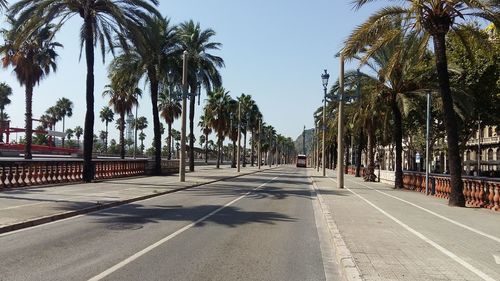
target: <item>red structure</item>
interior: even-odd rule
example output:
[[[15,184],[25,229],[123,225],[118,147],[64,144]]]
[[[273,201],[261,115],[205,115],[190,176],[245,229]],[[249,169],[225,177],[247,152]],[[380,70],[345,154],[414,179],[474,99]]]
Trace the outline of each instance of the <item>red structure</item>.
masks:
[[[6,134],[5,143],[0,143],[0,152],[4,151],[19,152],[24,152],[24,144],[10,144],[10,134],[19,132],[24,134],[25,130],[24,128],[18,128],[10,127],[10,121],[4,121],[0,129],[0,134]],[[77,153],[80,149],[68,148],[64,148],[48,146],[38,145],[32,145],[32,153],[43,154],[48,154],[67,155]],[[44,130],[33,130],[33,134],[43,134],[47,136],[48,132]],[[36,119],[32,119],[35,121],[40,121]],[[51,142],[49,139],[49,145]]]

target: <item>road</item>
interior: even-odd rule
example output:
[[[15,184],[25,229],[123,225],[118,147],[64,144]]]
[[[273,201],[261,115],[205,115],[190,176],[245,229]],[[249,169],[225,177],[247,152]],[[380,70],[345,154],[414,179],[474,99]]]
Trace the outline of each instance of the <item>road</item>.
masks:
[[[0,280],[206,280],[324,280],[335,276],[336,268],[326,257],[331,257],[330,246],[318,214],[315,197],[305,171],[290,167],[282,167],[273,170],[215,183],[141,201],[15,232],[0,235]]]

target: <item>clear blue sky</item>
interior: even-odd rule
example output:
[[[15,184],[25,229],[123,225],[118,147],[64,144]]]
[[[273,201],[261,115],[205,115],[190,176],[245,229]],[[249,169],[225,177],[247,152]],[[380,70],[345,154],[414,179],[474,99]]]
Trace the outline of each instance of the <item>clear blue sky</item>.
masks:
[[[342,48],[342,43],[353,28],[361,23],[376,9],[375,5],[368,6],[359,11],[353,11],[350,1],[310,0],[256,0],[250,1],[236,0],[216,0],[212,1],[200,0],[162,0],[159,8],[163,15],[170,17],[173,23],[179,23],[191,19],[200,23],[202,28],[213,28],[217,33],[214,40],[223,44],[221,51],[213,53],[225,59],[226,67],[221,70],[223,85],[235,97],[243,93],[250,94],[255,99],[263,114],[265,122],[274,126],[277,132],[295,139],[302,131],[304,125],[310,129],[313,125],[312,113],[321,105],[323,92],[320,75],[326,67],[331,75],[330,86],[338,77],[339,60],[333,56]],[[79,62],[79,30],[82,20],[78,17],[74,17],[55,39],[64,45],[64,49],[59,50],[58,71],[50,75],[34,89],[33,106],[33,115],[35,119],[41,115],[61,97],[67,97],[75,103],[73,117],[66,120],[66,128],[73,128],[79,125],[83,127],[85,111],[85,84],[86,68],[84,58]],[[20,87],[11,69],[3,69],[0,81],[7,82],[13,89],[12,103],[5,109],[11,117],[13,127],[24,127],[24,89]],[[107,82],[107,63],[113,58],[108,54],[105,66],[96,54],[95,75],[95,107],[96,119],[94,130],[96,134],[105,127],[98,118],[99,110],[108,103],[101,94]],[[150,146],[153,136],[151,106],[148,87],[143,85],[145,94],[140,102],[139,116],[146,116],[150,125],[145,131],[147,138],[145,142],[146,147]],[[110,127],[110,138],[118,139],[118,133],[113,123]],[[200,116],[205,94],[202,90],[202,105],[197,108],[196,119]],[[58,131],[62,130],[62,121],[55,126]],[[178,129],[180,121],[176,121],[173,126]],[[195,135],[199,136],[199,128]]]

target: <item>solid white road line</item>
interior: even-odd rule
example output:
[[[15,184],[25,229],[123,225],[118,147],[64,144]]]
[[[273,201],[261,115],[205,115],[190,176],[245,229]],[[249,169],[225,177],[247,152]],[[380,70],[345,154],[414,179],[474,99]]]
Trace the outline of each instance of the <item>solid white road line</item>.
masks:
[[[464,260],[445,248],[428,238],[426,236],[407,225],[371,202],[347,187],[344,188],[349,191],[386,216],[404,228],[411,233],[415,235],[438,250],[466,268],[478,276],[482,279],[486,281],[495,281],[495,279],[478,269],[473,266]],[[331,178],[327,177],[331,180],[337,182]]]
[[[347,181],[366,187],[377,192],[392,198],[408,204],[429,213],[444,220],[478,234],[493,240],[499,243],[500,243],[500,238],[483,232],[479,230],[473,228],[456,221],[444,216],[427,209],[418,205],[403,199],[396,196],[391,195],[379,190],[373,188],[367,185],[350,180]]]
[[[225,208],[230,206],[255,191],[263,187],[274,180],[279,177],[277,176],[272,179],[262,184],[250,191],[222,206],[199,219],[185,226],[171,234],[167,236],[153,244],[134,254],[126,259],[111,267],[99,274],[89,279],[89,281],[97,281],[102,279],[130,263],[163,244],[179,235],[189,229],[201,222],[202,222]]]
[[[32,203],[20,205],[12,206],[10,207],[0,208],[0,211],[13,209],[22,207],[38,205],[43,204],[50,203],[48,202],[38,202],[36,203]]]

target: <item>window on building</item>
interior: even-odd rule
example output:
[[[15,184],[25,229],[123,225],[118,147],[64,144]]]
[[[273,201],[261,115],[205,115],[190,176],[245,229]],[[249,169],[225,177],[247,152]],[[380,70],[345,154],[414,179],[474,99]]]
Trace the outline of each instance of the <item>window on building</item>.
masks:
[[[466,160],[472,160],[470,158],[470,154],[471,154],[470,150],[467,150],[466,153]]]
[[[493,129],[490,125],[488,128],[488,136],[486,137],[493,137]]]
[[[500,148],[497,148],[496,159],[496,160],[500,160]]]
[[[490,148],[488,151],[488,161],[493,160],[494,160],[493,157],[493,149]]]

